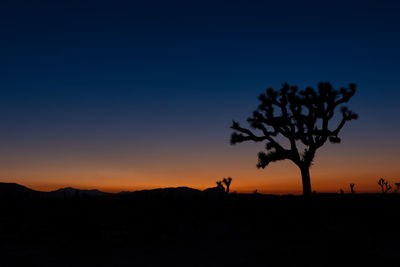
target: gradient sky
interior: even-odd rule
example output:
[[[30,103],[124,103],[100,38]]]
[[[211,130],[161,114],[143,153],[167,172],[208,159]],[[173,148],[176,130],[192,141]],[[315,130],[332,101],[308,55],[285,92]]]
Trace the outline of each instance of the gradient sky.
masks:
[[[172,186],[188,186],[202,189],[213,186],[217,180],[227,176],[233,177],[232,190],[240,192],[257,190],[267,193],[301,193],[300,171],[291,162],[274,163],[264,170],[256,169],[257,155],[264,145],[249,143],[229,146],[231,119],[244,121],[258,105],[257,96],[268,87],[279,88],[284,81],[301,86],[316,86],[319,81],[329,81],[337,88],[355,81],[359,89],[348,106],[360,114],[360,120],[350,122],[342,131],[343,143],[336,145],[329,144],[318,151],[311,173],[313,190],[337,193],[341,187],[348,192],[350,182],[356,183],[356,191],[378,192],[377,179],[382,176],[393,183],[400,182],[400,106],[400,5],[390,1],[282,1],[278,4],[266,1],[147,1],[143,3],[111,1],[2,1],[0,8],[0,175],[2,182],[16,182],[41,190],[49,190],[67,186],[115,191]]]

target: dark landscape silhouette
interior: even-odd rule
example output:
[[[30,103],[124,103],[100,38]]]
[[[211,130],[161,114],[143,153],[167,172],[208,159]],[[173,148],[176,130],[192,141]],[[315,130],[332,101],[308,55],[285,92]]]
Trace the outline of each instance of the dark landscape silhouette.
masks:
[[[223,190],[198,190],[186,187],[136,191],[112,194],[91,190],[62,189],[50,192],[39,192],[16,184],[0,183],[0,203],[1,213],[0,228],[1,266],[172,266],[314,266],[373,265],[386,266],[398,262],[399,242],[400,234],[397,230],[400,220],[398,209],[400,202],[400,194],[393,193],[375,194],[314,194],[309,198],[289,195],[285,196],[266,195],[256,192],[252,194],[227,193]]]

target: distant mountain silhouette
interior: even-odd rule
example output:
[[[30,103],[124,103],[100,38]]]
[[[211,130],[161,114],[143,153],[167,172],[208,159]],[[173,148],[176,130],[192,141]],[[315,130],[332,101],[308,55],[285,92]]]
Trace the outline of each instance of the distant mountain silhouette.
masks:
[[[67,188],[63,188],[50,192],[49,193],[55,196],[66,197],[77,197],[75,196],[84,197],[97,197],[104,196],[109,194],[111,193],[107,193],[97,190],[98,189],[86,190],[77,189],[70,187],[65,187]]]
[[[0,197],[15,198],[27,197],[32,196],[40,196],[43,192],[37,191],[18,184],[16,183],[0,183]]]
[[[68,187],[48,192],[37,191],[15,183],[0,183],[0,197],[7,198],[41,197],[50,198],[63,198],[86,197],[120,196],[131,197],[149,197],[162,198],[166,197],[171,198],[190,198],[202,195],[203,192],[199,190],[187,187],[176,187],[152,189],[136,191],[123,191],[119,193],[108,193],[100,191],[96,189],[89,190],[79,189]]]
[[[202,195],[202,191],[195,189],[187,187],[171,187],[167,188],[163,188],[144,190],[129,192],[123,192],[119,193],[119,195],[123,195],[131,197],[145,198],[149,197],[154,198],[179,198],[183,199],[187,198],[191,198]]]

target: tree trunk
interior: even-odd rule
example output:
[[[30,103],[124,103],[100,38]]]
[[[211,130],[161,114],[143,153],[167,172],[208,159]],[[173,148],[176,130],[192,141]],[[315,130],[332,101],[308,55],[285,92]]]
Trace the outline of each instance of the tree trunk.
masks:
[[[303,190],[303,195],[307,197],[311,195],[311,185],[310,176],[309,167],[302,166],[301,168],[300,166],[302,178]]]

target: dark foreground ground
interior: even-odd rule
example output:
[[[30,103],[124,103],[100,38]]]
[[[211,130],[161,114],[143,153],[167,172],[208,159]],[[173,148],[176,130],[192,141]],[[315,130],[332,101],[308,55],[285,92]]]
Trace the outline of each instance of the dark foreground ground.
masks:
[[[0,267],[19,266],[156,266],[360,266],[400,266],[400,194],[385,195],[316,195],[309,202],[300,197],[281,197],[257,195],[235,195],[215,197],[199,195],[187,196],[156,196],[83,198],[79,197],[48,199],[40,198],[0,199]]]

